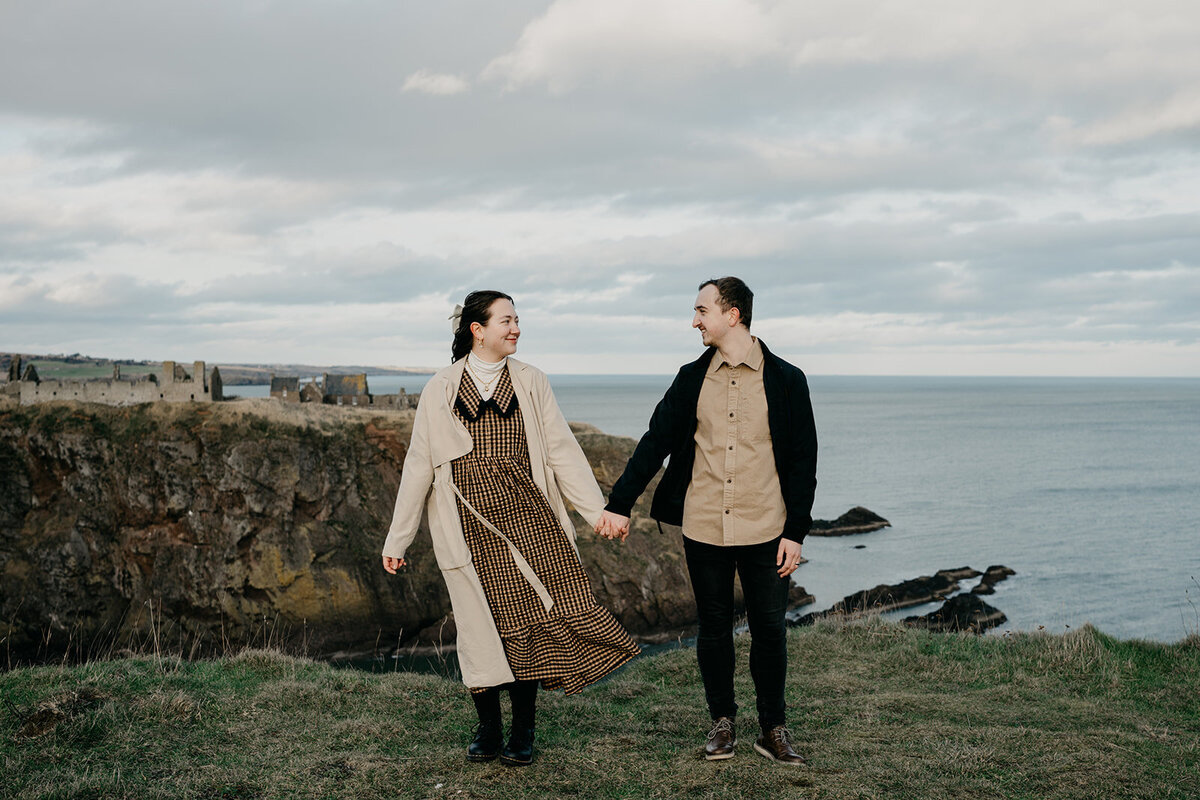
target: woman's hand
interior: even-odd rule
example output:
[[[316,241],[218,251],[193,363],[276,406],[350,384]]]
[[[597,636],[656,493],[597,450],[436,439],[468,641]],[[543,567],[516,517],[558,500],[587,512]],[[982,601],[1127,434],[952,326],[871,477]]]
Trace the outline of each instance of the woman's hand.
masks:
[[[383,567],[389,574],[396,574],[398,568],[406,565],[406,560],[403,558],[398,558],[383,556],[382,559]]]
[[[607,539],[624,541],[629,534],[630,524],[630,518],[605,510],[596,524],[594,529],[597,534]]]

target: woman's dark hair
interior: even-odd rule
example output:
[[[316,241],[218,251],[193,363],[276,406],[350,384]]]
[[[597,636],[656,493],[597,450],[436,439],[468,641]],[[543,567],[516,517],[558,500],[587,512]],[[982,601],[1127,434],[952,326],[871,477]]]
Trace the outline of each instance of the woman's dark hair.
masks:
[[[491,290],[480,290],[469,293],[463,301],[463,309],[459,324],[455,331],[452,343],[452,362],[459,360],[469,354],[473,345],[473,334],[470,326],[476,322],[486,326],[491,316],[490,307],[496,300],[506,299],[512,302],[512,297],[502,292]]]
[[[721,308],[722,312],[727,312],[732,308],[737,308],[740,313],[740,322],[749,330],[752,318],[753,293],[741,279],[731,276],[709,279],[699,285],[698,290],[702,290],[706,285],[715,285],[718,295],[718,303]]]

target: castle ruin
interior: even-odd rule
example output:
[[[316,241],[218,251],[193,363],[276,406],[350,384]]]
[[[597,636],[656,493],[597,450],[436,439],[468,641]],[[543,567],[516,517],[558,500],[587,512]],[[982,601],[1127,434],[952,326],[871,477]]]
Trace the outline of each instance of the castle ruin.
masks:
[[[270,397],[286,403],[318,403],[341,406],[364,407],[368,406],[396,410],[415,407],[420,395],[408,395],[402,387],[396,394],[373,394],[369,391],[366,373],[343,375],[324,373],[320,382],[313,380],[301,385],[300,378],[295,376],[283,377],[272,374],[270,384]]]
[[[120,365],[114,365],[112,379],[40,379],[33,364],[28,364],[23,372],[21,356],[14,356],[9,368],[9,381],[5,388],[6,393],[18,395],[20,404],[27,405],[58,400],[73,400],[111,405],[127,405],[151,402],[214,402],[223,400],[223,389],[219,370],[215,365],[207,376],[205,361],[195,361],[190,375],[181,364],[171,361],[164,361],[161,376],[150,374],[126,378],[120,376]]]

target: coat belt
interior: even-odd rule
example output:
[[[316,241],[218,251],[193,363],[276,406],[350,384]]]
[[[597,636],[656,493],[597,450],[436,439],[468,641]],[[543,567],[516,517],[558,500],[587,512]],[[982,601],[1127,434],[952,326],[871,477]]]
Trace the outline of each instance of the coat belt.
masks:
[[[506,543],[509,548],[517,568],[533,589],[541,601],[546,611],[550,611],[554,603],[542,581],[538,578],[532,567],[519,551],[513,542],[469,503],[452,479],[448,482],[459,499],[467,510],[478,519],[480,523]]]

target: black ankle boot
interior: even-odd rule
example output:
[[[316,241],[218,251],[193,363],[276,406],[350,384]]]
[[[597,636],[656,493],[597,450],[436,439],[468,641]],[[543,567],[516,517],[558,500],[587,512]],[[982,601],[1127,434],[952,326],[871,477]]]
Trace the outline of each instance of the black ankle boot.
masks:
[[[475,705],[479,721],[475,728],[474,737],[467,750],[468,761],[480,762],[493,760],[499,755],[503,742],[499,689],[490,688],[480,692],[472,692],[472,699]]]
[[[491,761],[495,759],[500,753],[503,742],[503,734],[500,720],[497,718],[492,720],[481,721],[476,725],[474,737],[467,750],[467,760],[475,762]]]
[[[523,766],[531,764],[533,759],[534,728],[530,726],[519,726],[514,723],[508,741],[500,755],[502,763],[513,766]]]
[[[517,681],[510,686],[510,698],[512,702],[513,718],[508,741],[500,756],[502,762],[507,765],[518,766],[529,765],[533,759],[534,728],[536,713],[536,698],[539,681]]]

